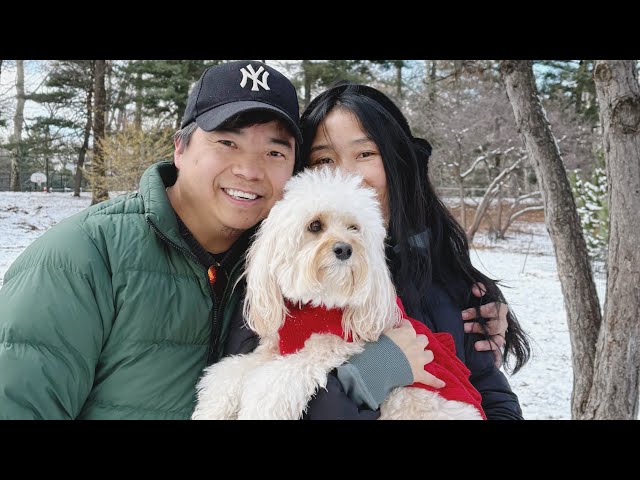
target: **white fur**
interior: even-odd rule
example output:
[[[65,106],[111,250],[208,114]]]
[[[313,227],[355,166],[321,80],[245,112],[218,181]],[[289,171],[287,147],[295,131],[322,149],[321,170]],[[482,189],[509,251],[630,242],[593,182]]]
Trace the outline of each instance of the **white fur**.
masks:
[[[318,389],[326,387],[327,374],[363,348],[364,342],[377,340],[384,330],[401,322],[401,313],[396,303],[396,293],[385,261],[384,242],[386,233],[380,207],[373,190],[362,185],[362,178],[336,169],[325,168],[305,171],[291,179],[285,187],[283,199],[277,202],[261,225],[247,254],[246,282],[248,286],[243,310],[246,322],[261,338],[259,347],[251,354],[228,357],[206,369],[198,385],[198,402],[192,419],[296,419],[302,416],[309,401]],[[300,351],[283,357],[278,350],[278,332],[288,313],[284,300],[295,304],[344,309],[342,321],[345,338],[327,334],[313,334]],[[381,419],[482,418],[472,405],[446,400],[438,394],[417,388],[395,389],[381,407]],[[338,260],[331,249],[336,242],[347,242],[354,251],[348,260]],[[323,229],[316,233],[309,231],[309,224],[321,219]],[[354,342],[345,341],[350,333]]]

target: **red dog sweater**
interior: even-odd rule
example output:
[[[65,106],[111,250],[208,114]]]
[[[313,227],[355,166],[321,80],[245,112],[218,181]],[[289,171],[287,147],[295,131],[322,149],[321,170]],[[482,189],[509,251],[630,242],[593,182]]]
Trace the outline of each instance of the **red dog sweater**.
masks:
[[[436,392],[446,399],[464,402],[473,405],[481,414],[485,420],[486,416],[481,406],[481,395],[472,385],[469,381],[470,370],[455,356],[455,346],[452,335],[446,332],[434,333],[425,325],[418,321],[407,316],[401,301],[397,297],[397,303],[401,310],[402,316],[410,321],[417,333],[426,335],[429,341],[427,348],[433,352],[435,360],[424,366],[425,370],[445,382],[445,387],[438,389],[419,383],[414,383],[410,387],[417,387]],[[327,309],[323,307],[312,307],[306,306],[302,308],[292,304],[287,304],[290,314],[286,318],[284,324],[279,331],[279,338],[280,354],[285,355],[294,353],[303,348],[306,340],[314,333],[333,334],[344,338],[342,326],[342,311],[338,309]],[[350,335],[347,341],[352,342]]]

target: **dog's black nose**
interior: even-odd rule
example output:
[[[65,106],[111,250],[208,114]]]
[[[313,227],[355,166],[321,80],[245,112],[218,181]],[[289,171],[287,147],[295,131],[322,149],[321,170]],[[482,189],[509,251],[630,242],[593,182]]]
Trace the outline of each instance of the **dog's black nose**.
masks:
[[[336,256],[340,260],[345,260],[349,259],[352,254],[352,247],[349,243],[339,242],[333,245],[333,250]]]

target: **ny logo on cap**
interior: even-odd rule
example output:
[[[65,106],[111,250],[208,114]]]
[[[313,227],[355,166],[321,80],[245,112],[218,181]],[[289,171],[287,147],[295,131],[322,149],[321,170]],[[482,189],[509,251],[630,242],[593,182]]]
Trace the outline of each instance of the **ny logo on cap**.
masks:
[[[257,72],[253,70],[253,66],[250,64],[245,67],[241,68],[240,70],[243,76],[240,85],[243,89],[246,85],[248,79],[252,79],[253,83],[251,90],[254,91],[259,91],[258,85],[259,86],[266,90],[271,90],[267,83],[267,79],[269,75],[269,72],[265,70],[262,75],[262,79],[258,78],[261,72],[265,69],[261,65]]]

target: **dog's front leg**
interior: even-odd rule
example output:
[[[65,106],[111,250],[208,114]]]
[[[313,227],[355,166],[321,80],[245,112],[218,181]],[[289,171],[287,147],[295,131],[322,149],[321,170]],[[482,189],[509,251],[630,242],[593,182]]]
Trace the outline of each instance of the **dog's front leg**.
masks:
[[[205,369],[204,374],[197,386],[197,404],[191,418],[197,420],[237,419],[244,382],[248,373],[273,358],[276,346],[275,341],[263,340],[252,353],[227,357]]]
[[[362,351],[362,344],[345,342],[341,337],[327,334],[314,334],[307,341],[303,349],[296,353],[276,358],[251,371],[247,376],[241,399],[238,419],[269,419],[292,420],[301,418],[308,403],[318,388],[326,388],[328,372],[342,364],[351,356]]]

